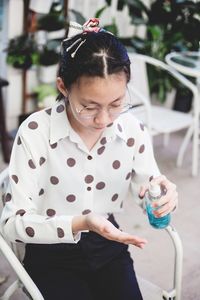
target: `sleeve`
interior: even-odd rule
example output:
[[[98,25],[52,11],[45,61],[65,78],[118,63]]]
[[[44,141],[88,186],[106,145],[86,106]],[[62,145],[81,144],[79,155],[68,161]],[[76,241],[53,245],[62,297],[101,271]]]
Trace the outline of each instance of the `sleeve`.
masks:
[[[152,141],[150,137],[149,133],[146,127],[141,124],[140,123],[141,130],[139,130],[136,141],[135,154],[134,152],[133,166],[131,184],[130,188],[131,196],[135,199],[136,203],[142,207],[143,207],[143,201],[139,198],[139,194],[141,186],[147,186],[151,180],[151,179],[160,175],[160,172],[155,159],[153,150]]]
[[[62,215],[50,217],[44,216],[39,213],[37,191],[39,190],[38,185],[38,176],[37,159],[32,156],[31,147],[26,140],[23,134],[23,130],[20,128],[16,137],[13,147],[9,169],[9,181],[5,197],[5,205],[2,212],[1,219],[1,231],[6,237],[8,239],[13,242],[36,243],[50,244],[51,243],[77,243],[80,239],[81,233],[73,235],[71,227],[71,224],[73,216]],[[31,145],[33,146],[34,140]]]

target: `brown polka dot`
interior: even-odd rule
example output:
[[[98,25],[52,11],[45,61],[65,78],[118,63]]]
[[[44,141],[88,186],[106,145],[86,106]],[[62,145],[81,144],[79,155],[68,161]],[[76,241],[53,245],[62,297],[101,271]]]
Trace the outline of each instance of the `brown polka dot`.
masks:
[[[67,159],[67,164],[69,167],[73,167],[76,163],[75,159],[71,158]]]
[[[11,177],[14,181],[16,184],[17,184],[19,180],[17,176],[16,175],[12,175]]]
[[[143,153],[145,149],[145,146],[143,145],[141,145],[139,149],[139,153]]]
[[[5,202],[7,202],[11,200],[12,199],[12,195],[9,193],[7,193],[4,199],[5,199]]]
[[[20,136],[18,136],[17,143],[19,145],[22,143],[21,140]]]
[[[17,239],[14,241],[21,243],[23,243],[21,240]]]
[[[40,167],[46,160],[44,157],[40,157],[39,163]]]
[[[86,209],[81,213],[84,215],[88,214],[92,211],[90,209]]]
[[[97,148],[97,153],[100,155],[104,152],[105,148],[105,146],[100,147],[98,150]]]
[[[149,177],[149,182],[154,178],[153,175]]]
[[[110,127],[114,124],[112,123],[111,123],[106,126],[109,127]]]
[[[63,104],[60,104],[56,109],[57,112],[59,113],[63,112],[65,108]]]
[[[142,123],[140,123],[140,127],[143,132],[144,130],[144,124]]]
[[[33,121],[29,123],[28,126],[30,129],[36,129],[38,127],[38,123],[34,121]]]
[[[67,196],[66,199],[68,202],[74,202],[76,200],[76,196],[72,194],[71,194]]]
[[[135,160],[135,156],[133,156],[133,162]]]
[[[100,190],[104,188],[105,187],[105,183],[103,182],[99,182],[98,184],[97,182],[96,189]]]
[[[46,212],[46,214],[50,217],[54,216],[56,213],[57,212],[53,209],[47,209]]]
[[[44,189],[42,187],[39,192],[39,196],[43,195],[44,193]]]
[[[112,165],[114,169],[118,169],[119,168],[121,164],[120,165],[120,161],[116,160],[115,160]]]
[[[123,200],[120,205],[120,208],[123,208]]]
[[[16,214],[17,215],[23,216],[26,212],[24,209],[21,209],[17,211]]]
[[[122,128],[120,124],[117,124],[118,129],[121,133],[122,132]]]
[[[53,150],[54,149],[57,147],[57,141],[56,143],[50,144],[50,146]]]
[[[104,145],[107,143],[106,137],[103,137],[100,141],[101,144]]]
[[[92,175],[88,175],[84,177],[86,178],[84,179],[87,184],[88,182],[88,184],[92,182],[93,182],[94,178]]]
[[[59,238],[63,238],[65,235],[64,230],[62,228],[58,227],[57,230],[57,235]]]
[[[118,194],[114,194],[111,199],[113,202],[117,200],[118,198]]]
[[[50,182],[54,185],[58,184],[59,183],[59,179],[55,176],[51,176],[50,178]]]
[[[127,180],[130,178],[132,173],[130,172],[129,172],[126,177],[126,181]]]
[[[92,160],[92,156],[90,155],[88,155],[87,158],[88,160]]]
[[[135,142],[134,138],[129,138],[127,141],[127,146],[132,147],[133,146]]]
[[[133,168],[132,171],[132,176],[135,176],[136,172]]]
[[[5,193],[3,194],[2,195],[0,199],[2,200],[3,205],[5,205],[5,201],[6,203],[5,198]]]
[[[33,169],[37,168],[36,167],[32,159],[31,158],[28,162],[29,167]]]
[[[87,190],[90,191],[91,191],[92,188],[91,187],[87,187]]]
[[[26,227],[25,232],[26,230],[26,232],[29,237],[33,237],[35,234],[35,232],[33,228],[31,227]]]
[[[46,109],[45,111],[48,115],[52,115],[51,114],[52,109],[50,108],[48,109]]]

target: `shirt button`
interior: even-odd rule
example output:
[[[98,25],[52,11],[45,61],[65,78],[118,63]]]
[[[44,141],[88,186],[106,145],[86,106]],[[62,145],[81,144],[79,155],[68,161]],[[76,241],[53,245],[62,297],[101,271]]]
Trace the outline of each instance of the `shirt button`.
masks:
[[[91,187],[87,187],[87,190],[90,191],[91,191],[92,188]]]
[[[88,155],[87,158],[88,160],[92,160],[93,157],[90,155]]]

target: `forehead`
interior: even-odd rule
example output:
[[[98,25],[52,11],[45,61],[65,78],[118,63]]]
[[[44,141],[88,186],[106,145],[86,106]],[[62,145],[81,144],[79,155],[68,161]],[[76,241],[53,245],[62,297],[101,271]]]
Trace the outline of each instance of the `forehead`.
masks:
[[[97,77],[91,77],[83,76],[74,84],[73,85],[71,89],[71,92],[85,99],[89,99],[97,101],[102,101],[106,99],[112,99],[114,100],[124,95],[126,88],[127,82],[126,77],[124,73],[116,73],[118,74],[113,74],[109,75],[105,78]]]

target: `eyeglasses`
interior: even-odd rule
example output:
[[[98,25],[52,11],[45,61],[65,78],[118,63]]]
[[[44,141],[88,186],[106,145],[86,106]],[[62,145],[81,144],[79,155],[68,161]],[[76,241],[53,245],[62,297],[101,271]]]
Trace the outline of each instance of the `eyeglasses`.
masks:
[[[75,108],[79,116],[80,117],[84,119],[88,119],[96,117],[104,108],[96,106],[90,105],[88,106],[86,106],[80,109]],[[114,106],[114,105],[107,108],[105,108],[110,117],[116,117],[121,114],[128,112],[130,109],[134,108],[134,105],[127,103],[125,103],[120,105]]]

